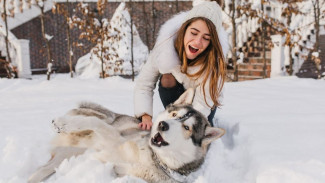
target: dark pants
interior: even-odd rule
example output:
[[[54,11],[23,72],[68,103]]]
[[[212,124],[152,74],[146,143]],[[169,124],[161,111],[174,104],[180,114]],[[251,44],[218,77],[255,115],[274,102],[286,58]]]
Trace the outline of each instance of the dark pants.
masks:
[[[159,87],[158,89],[161,101],[162,101],[164,108],[168,107],[166,106],[168,105],[175,102],[184,92],[185,90],[183,86],[183,85],[176,81],[176,86],[175,86],[171,88],[166,88],[161,85],[161,81],[159,81]],[[212,121],[216,111],[216,108],[215,108],[213,109],[212,109],[208,117],[208,121],[210,122],[211,126],[213,126],[213,122]]]

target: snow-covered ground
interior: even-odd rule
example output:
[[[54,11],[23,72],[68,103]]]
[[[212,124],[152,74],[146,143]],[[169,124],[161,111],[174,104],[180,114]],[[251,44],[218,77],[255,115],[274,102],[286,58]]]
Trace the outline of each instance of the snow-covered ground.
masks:
[[[227,133],[222,139],[214,142],[211,147],[205,163],[199,171],[199,176],[192,181],[198,183],[204,182],[233,183],[300,183],[325,182],[325,84],[325,80],[300,79],[293,77],[278,78],[225,84],[223,105],[217,112],[217,125],[226,129]],[[52,81],[47,81],[45,76],[34,76],[32,80],[17,79],[13,80],[0,79],[0,183],[24,183],[29,175],[38,167],[47,162],[50,157],[49,150],[49,142],[55,134],[51,126],[51,119],[62,115],[70,109],[76,106],[78,102],[86,100],[98,103],[120,113],[133,115],[133,94],[134,82],[118,77],[113,77],[105,79],[83,79],[77,78],[71,79],[67,74],[53,76]],[[116,178],[109,163],[104,164],[92,158],[90,153],[63,162],[56,172],[47,182],[79,182],[143,182],[135,177]],[[159,100],[159,96],[155,95],[154,112],[156,114],[163,109]]]

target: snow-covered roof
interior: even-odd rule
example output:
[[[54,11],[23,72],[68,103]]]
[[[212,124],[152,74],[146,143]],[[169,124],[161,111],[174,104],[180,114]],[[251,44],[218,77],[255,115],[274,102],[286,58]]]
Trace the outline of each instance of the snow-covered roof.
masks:
[[[39,13],[41,13],[39,8],[33,5],[32,5],[30,9],[26,8],[27,9],[24,9],[22,13],[15,13],[15,16],[13,17],[8,17],[8,26],[9,30],[11,30],[35,18],[41,14]],[[49,1],[45,1],[45,12],[51,10],[53,3],[53,1],[51,0],[47,0]]]

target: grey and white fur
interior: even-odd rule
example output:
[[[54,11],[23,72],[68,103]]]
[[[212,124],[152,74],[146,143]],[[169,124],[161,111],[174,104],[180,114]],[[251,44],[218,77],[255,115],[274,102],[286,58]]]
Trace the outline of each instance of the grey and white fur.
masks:
[[[114,166],[114,170],[117,176],[132,175],[143,179],[148,182],[186,182],[186,178],[190,173],[194,172],[202,165],[210,143],[219,138],[226,132],[220,128],[211,127],[209,123],[205,117],[191,106],[194,94],[194,89],[188,89],[175,103],[168,106],[165,111],[161,112],[157,117],[153,124],[151,132],[139,130],[138,126],[139,120],[130,116],[115,113],[97,104],[89,103],[82,103],[77,109],[73,109],[63,116],[55,119],[52,123],[58,133],[53,140],[53,144],[52,157],[47,164],[39,168],[28,180],[29,183],[35,183],[43,181],[51,175],[64,159],[82,154],[89,149],[93,150],[95,158],[103,162],[111,162]]]

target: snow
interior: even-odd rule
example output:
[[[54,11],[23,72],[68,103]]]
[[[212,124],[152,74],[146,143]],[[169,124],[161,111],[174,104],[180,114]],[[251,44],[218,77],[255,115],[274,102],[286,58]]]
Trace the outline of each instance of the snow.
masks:
[[[131,38],[130,15],[124,3],[121,3],[115,11],[110,22],[106,19],[102,20],[103,25],[111,25],[109,33],[111,37],[104,40],[104,47],[109,48],[108,53],[103,53],[109,56],[110,60],[104,60],[104,70],[110,75],[116,75],[120,74],[127,75],[132,75],[131,54]],[[94,48],[91,51],[91,52],[82,57],[78,59],[76,66],[76,73],[84,78],[98,78],[101,71],[101,62],[100,58],[95,55],[97,54],[92,54],[98,46]],[[143,43],[134,24],[133,27],[133,49],[134,71],[136,75],[146,60],[149,52],[147,46]],[[88,72],[90,69],[91,71],[96,68],[96,72]],[[118,63],[122,61],[119,65]],[[117,55],[116,57],[113,55]]]
[[[78,62],[75,67],[76,73],[80,78],[98,78],[101,71],[101,63],[99,59],[92,59],[92,61],[90,61],[92,57],[91,53],[89,53],[83,56],[78,59]]]
[[[276,78],[225,84],[223,106],[216,112],[217,120],[215,124],[227,130],[226,136],[212,143],[205,162],[200,170],[189,178],[190,182],[201,183],[210,182],[231,183],[238,182],[249,183],[253,182],[262,183],[310,183],[325,182],[325,113],[324,80],[300,79],[293,77],[280,77]],[[0,79],[0,135],[0,183],[25,183],[28,177],[38,167],[46,163],[50,157],[50,142],[55,133],[51,126],[52,119],[62,115],[82,101],[91,101],[103,105],[116,112],[133,115],[133,96],[134,82],[117,76],[104,79],[92,79],[70,78],[69,74],[53,74],[51,81],[46,81],[46,75],[33,76],[32,80],[16,79]],[[55,183],[76,182],[144,182],[138,178],[130,176],[116,178],[110,163],[103,163],[95,159],[90,151],[83,155],[66,160],[61,164],[56,173],[47,182]],[[155,90],[154,101],[154,116],[163,109],[159,97]]]
[[[46,34],[45,33],[45,37],[49,42],[53,37],[55,37],[47,34]]]
[[[320,35],[325,35],[325,24],[324,26],[320,26]]]
[[[319,57],[319,52],[312,52],[312,56],[317,57]]]
[[[31,1],[32,5],[33,4],[29,9],[27,1],[22,1],[23,5],[23,12],[17,12],[15,13],[15,17],[8,17],[8,26],[10,30],[15,28],[19,26],[40,15],[40,9],[34,5],[36,2]],[[45,2],[45,6],[44,8],[45,12],[50,11],[53,5],[53,1],[52,0],[48,0],[46,1]],[[20,9],[19,8],[15,8],[16,11]],[[10,1],[7,1],[7,3],[10,3]]]

